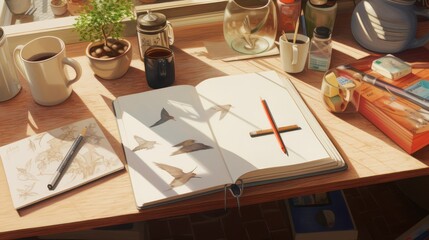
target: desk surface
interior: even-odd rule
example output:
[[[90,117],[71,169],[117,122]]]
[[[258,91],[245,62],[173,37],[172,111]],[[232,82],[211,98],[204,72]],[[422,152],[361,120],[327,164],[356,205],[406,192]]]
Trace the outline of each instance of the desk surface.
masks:
[[[358,113],[339,115],[332,114],[325,110],[319,98],[319,89],[323,73],[305,70],[301,73],[288,75],[281,70],[279,56],[275,56],[230,62],[209,59],[203,41],[223,41],[222,23],[215,23],[189,27],[175,28],[176,41],[173,48],[176,55],[176,85],[183,84],[195,85],[207,78],[227,75],[270,70],[274,70],[289,77],[348,158],[349,169],[343,172],[294,180],[262,186],[247,188],[240,202],[245,205],[283,199],[303,194],[362,186],[429,174],[429,146],[412,156],[408,155],[375,127]],[[0,239],[7,239],[63,232],[190,213],[222,208],[224,203],[223,193],[217,193],[165,206],[148,209],[140,212],[136,209],[127,169],[92,183],[18,211],[13,208],[3,167],[0,163]],[[38,105],[33,101],[27,84],[22,80],[23,89],[14,99],[0,103],[0,146],[22,139],[29,135],[65,125],[91,116],[96,119],[121,160],[126,164],[111,103],[118,96],[150,90],[146,83],[143,63],[139,58],[138,46],[135,38],[131,38],[134,50],[130,71],[120,80],[104,80],[95,78],[83,53],[87,43],[72,44],[67,46],[67,55],[79,61],[83,68],[83,77],[73,85],[74,91],[69,99],[57,106],[45,107]],[[337,21],[333,37],[335,41],[331,67],[350,62],[369,54],[352,39],[348,21]],[[228,204],[235,207],[235,200],[229,198]],[[336,19],[348,19],[347,15],[339,15]]]

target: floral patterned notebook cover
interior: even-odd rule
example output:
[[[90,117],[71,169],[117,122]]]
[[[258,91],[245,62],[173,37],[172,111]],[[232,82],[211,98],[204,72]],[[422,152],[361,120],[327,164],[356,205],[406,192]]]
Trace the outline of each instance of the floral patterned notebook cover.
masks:
[[[7,145],[0,147],[0,158],[3,165],[14,207],[19,209],[95,180],[124,168],[123,164],[116,154],[95,120],[96,119],[90,118],[72,124],[28,137]],[[47,185],[74,141],[85,126],[87,129],[86,135],[77,152],[67,167],[58,184],[54,190],[48,190]]]

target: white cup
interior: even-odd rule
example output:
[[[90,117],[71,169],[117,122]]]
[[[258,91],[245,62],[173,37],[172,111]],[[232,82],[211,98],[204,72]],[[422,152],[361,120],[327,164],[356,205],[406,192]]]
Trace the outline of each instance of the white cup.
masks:
[[[292,43],[294,33],[285,33],[279,38],[280,52],[281,65],[283,70],[289,73],[296,73],[300,72],[304,70],[305,64],[307,59],[310,40],[310,38],[306,36],[301,34],[297,34],[295,43],[296,44]]]
[[[28,81],[33,99],[39,104],[49,106],[58,104],[66,100],[70,95],[72,91],[71,84],[80,78],[82,72],[80,64],[75,60],[66,57],[65,44],[61,39],[51,36],[43,36],[35,39],[24,45],[20,45],[15,48],[13,55],[15,65],[24,78]],[[75,76],[72,80],[68,75],[66,64],[75,70]]]

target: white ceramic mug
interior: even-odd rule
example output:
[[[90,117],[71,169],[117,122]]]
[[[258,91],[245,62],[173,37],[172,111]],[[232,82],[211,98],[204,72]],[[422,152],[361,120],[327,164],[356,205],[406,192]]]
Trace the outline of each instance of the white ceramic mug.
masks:
[[[80,78],[82,72],[80,64],[75,60],[66,57],[65,44],[61,39],[51,36],[43,36],[35,39],[24,45],[20,45],[15,48],[13,55],[15,65],[24,78],[28,81],[33,99],[39,104],[49,106],[58,104],[66,100],[70,95],[72,91],[71,84]],[[75,76],[72,80],[68,75],[66,64],[75,70]]]
[[[303,71],[307,59],[310,40],[310,38],[306,36],[301,34],[297,34],[295,44],[292,42],[294,33],[286,33],[281,36],[279,40],[280,50],[281,65],[283,70],[289,73],[297,73]]]

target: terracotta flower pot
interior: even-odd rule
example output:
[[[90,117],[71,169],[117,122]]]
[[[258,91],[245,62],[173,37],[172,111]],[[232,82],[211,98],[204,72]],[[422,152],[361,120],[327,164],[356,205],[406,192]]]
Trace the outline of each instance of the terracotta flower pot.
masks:
[[[86,49],[86,54],[90,61],[90,66],[93,71],[98,77],[109,80],[116,79],[121,77],[128,71],[132,58],[132,45],[128,40],[124,39],[120,39],[120,41],[128,46],[124,53],[119,56],[111,58],[100,58],[91,56],[90,49],[97,45],[101,45],[104,43],[100,42],[90,43]]]

